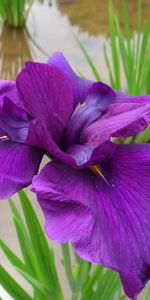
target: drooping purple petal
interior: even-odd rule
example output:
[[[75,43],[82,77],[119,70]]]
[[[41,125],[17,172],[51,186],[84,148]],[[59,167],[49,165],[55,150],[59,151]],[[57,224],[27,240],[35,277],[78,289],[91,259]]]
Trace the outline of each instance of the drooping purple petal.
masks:
[[[63,243],[69,240],[75,242],[79,239],[87,241],[90,230],[91,231],[93,224],[93,218],[91,210],[87,204],[86,206],[86,202],[81,201],[80,197],[78,197],[78,191],[76,188],[76,183],[71,174],[71,180],[68,180],[68,188],[73,190],[75,196],[69,195],[69,198],[66,192],[66,185],[63,189],[63,183],[67,184],[66,183],[65,175],[67,166],[65,164],[64,175],[63,174],[62,164],[51,162],[43,170],[40,176],[35,176],[33,182],[32,191],[37,193],[39,202],[44,212],[46,220],[46,224],[45,229],[47,233],[51,238]],[[56,176],[58,175],[59,180],[60,184],[59,185]],[[81,181],[81,188],[83,184]],[[50,171],[51,172],[52,178],[50,175]],[[50,176],[52,179],[51,181]],[[80,172],[79,175],[80,178]]]
[[[115,94],[112,89],[108,86],[102,83],[94,83],[90,89],[84,103],[80,105],[81,104],[78,105],[71,116],[71,117],[68,123],[63,136],[63,141],[62,141],[65,148],[66,148],[77,143],[78,143],[79,140],[83,130],[87,127],[99,117],[100,117],[102,113],[106,108],[109,105],[115,102]]]
[[[1,109],[0,112],[0,127],[7,136],[13,141],[24,142],[26,139],[28,132],[30,118],[27,113],[24,109],[17,105],[8,98],[5,96],[3,100],[3,104]]]
[[[52,136],[55,141],[59,141],[61,137],[63,131],[70,116],[72,112],[73,104],[73,97],[72,88],[71,84],[68,79],[59,69],[54,66],[49,66],[46,64],[39,63],[27,62],[24,69],[22,70],[17,79],[17,85],[21,101],[32,117],[38,120],[42,123],[46,125]]]
[[[45,126],[36,120],[30,122],[27,138],[25,141],[28,145],[39,147],[46,150],[51,158],[54,157],[67,164],[75,168],[81,168],[85,166],[83,165],[90,163],[90,158],[92,154],[92,148],[83,146],[81,145],[74,145],[68,148],[66,152],[63,151],[55,142],[52,138],[47,129],[46,126]]]
[[[53,65],[57,67],[63,72],[66,74],[71,83],[73,88],[74,100],[74,106],[78,105],[78,103],[82,103],[84,102],[90,87],[92,86],[93,82],[89,80],[86,80],[76,75],[65,58],[62,53],[58,52],[56,52],[51,56],[50,57],[48,61],[48,63],[51,67]]]
[[[0,143],[0,200],[5,199],[11,196],[18,191],[23,188],[27,186],[31,183],[33,176],[36,174],[43,155],[43,151],[41,149],[37,149],[33,147],[22,144],[17,143],[13,143],[7,140],[1,140]]]
[[[120,273],[124,288],[127,295],[131,298],[135,300],[137,295],[150,277],[150,241],[149,237],[150,229],[150,183],[149,179],[150,167],[150,144],[141,145],[118,145],[116,150],[111,158],[100,166],[103,174],[103,177],[94,170],[86,169],[78,171],[71,168],[58,162],[49,163],[41,172],[38,176],[34,178],[32,189],[36,194],[46,219],[46,233],[52,238],[60,242],[68,240],[72,241],[78,254],[83,258],[116,270]],[[93,218],[89,221],[89,213],[85,213],[82,224],[80,218],[83,213],[83,209],[81,207],[81,215],[74,213],[74,218],[70,213],[69,208],[70,198],[74,203],[78,202],[92,212]],[[64,199],[69,199],[69,201],[64,201]],[[73,208],[71,204],[70,210]]]
[[[111,137],[122,137],[131,136],[137,134],[145,129],[148,125],[150,121],[150,104],[123,103],[121,104],[116,104],[110,105],[106,111],[99,119],[94,122],[82,132],[80,140],[81,143],[90,146],[96,147],[101,143],[107,140]]]
[[[98,147],[95,148],[88,146],[76,144],[69,147],[69,148],[64,151],[59,147],[52,138],[47,129],[46,126],[45,126],[36,120],[34,120],[30,122],[30,123],[27,137],[25,141],[26,144],[42,148],[43,149],[47,152],[48,152],[49,157],[53,158],[54,157],[67,164],[77,169],[80,169],[92,164],[93,163],[97,162],[97,158],[102,161],[106,158],[112,155],[112,151],[113,152],[116,145],[108,142],[105,142]]]
[[[74,158],[68,154],[62,151],[60,148],[53,139],[49,133],[49,132],[46,126],[37,120],[34,120],[30,122],[27,138],[26,137],[25,143],[32,146],[37,146],[35,147],[41,148],[47,152],[50,157],[53,158],[53,157],[57,158],[65,163],[70,165],[72,166],[76,166],[76,162]]]

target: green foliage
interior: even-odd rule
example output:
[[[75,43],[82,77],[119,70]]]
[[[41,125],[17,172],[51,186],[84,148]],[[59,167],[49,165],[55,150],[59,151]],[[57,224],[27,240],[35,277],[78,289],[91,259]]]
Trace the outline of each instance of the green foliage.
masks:
[[[20,247],[22,254],[22,260],[15,255],[7,246],[3,241],[0,241],[0,247],[4,252],[8,259],[15,268],[30,284],[33,288],[35,299],[40,300],[46,300],[44,299],[54,300],[52,299],[64,300],[64,298],[59,281],[58,275],[57,274],[53,250],[49,246],[40,224],[36,215],[24,191],[19,192],[20,201],[21,205],[24,216],[24,221],[15,205],[12,200],[8,200],[10,205]],[[7,283],[7,273],[2,269],[0,278],[0,282],[3,287],[10,293],[11,288]],[[10,280],[10,283],[13,282],[14,290],[18,291],[17,290],[17,286],[19,291],[25,292],[18,284],[15,288],[15,282]],[[19,297],[22,299],[29,299],[27,298]]]
[[[110,33],[110,37],[107,41],[107,47],[105,42],[103,46],[103,51],[106,65],[109,75],[109,80],[110,84],[114,89],[119,90],[123,90],[123,82],[124,84],[123,74],[125,78],[126,88],[125,92],[134,95],[150,94],[150,17],[145,24],[143,32],[141,32],[141,0],[137,1],[138,10],[137,19],[137,31],[133,34],[129,24],[129,21],[127,9],[126,0],[121,0],[122,4],[123,16],[125,26],[124,31],[122,30],[117,13],[113,4],[113,0],[109,0],[109,15]],[[87,62],[90,68],[93,73],[96,80],[103,80],[103,79],[96,67],[92,59],[87,51],[79,40],[77,40],[79,46],[84,55]],[[134,143],[148,142],[150,139],[150,126],[144,132],[133,138],[126,139],[125,143],[130,143],[134,141]],[[108,52],[108,43],[110,48],[109,55]]]
[[[0,283],[7,291],[15,300],[21,300],[19,299],[26,300],[32,300],[32,299],[18,284],[8,273],[1,265],[0,267]]]
[[[0,247],[3,251],[10,262],[21,276],[30,284],[33,289],[33,295],[31,296],[14,280],[2,266],[0,268],[0,283],[7,292],[16,300],[64,300],[64,296],[60,284],[55,262],[53,250],[49,246],[40,224],[33,208],[27,196],[23,190],[19,194],[23,215],[22,217],[13,201],[9,199],[9,202],[18,239],[22,255],[22,260],[1,240],[0,243]],[[97,300],[100,294],[105,300],[108,294],[110,300],[116,296],[116,300],[120,300],[117,297],[119,288],[120,291],[121,286],[118,274],[110,270],[106,270],[100,266],[94,266],[90,263],[79,258],[72,250],[71,246],[65,243],[62,247],[62,262],[65,269],[72,296],[71,300]]]
[[[85,58],[91,69],[93,74],[94,74],[94,76],[97,81],[101,81],[101,78],[99,73],[91,57],[86,50],[79,39],[75,36],[75,38],[77,42],[85,57]]]
[[[146,94],[150,91],[150,25],[150,19],[146,22],[143,33],[141,33],[141,0],[137,1],[138,8],[137,25],[137,29],[136,33],[132,34],[129,22],[127,8],[126,4],[126,0],[122,0],[122,5],[123,15],[125,27],[125,32],[121,31],[121,27],[117,13],[113,4],[113,0],[109,0],[109,14],[110,34],[110,38],[106,41],[110,46],[111,51],[108,55],[108,47],[106,47],[106,42],[103,46],[103,50],[106,64],[109,74],[109,79],[110,83],[113,88],[118,90],[122,90],[122,74],[126,75],[125,76],[126,84],[126,92],[133,94],[133,95]],[[100,76],[98,71],[92,59],[80,41],[77,39],[78,44],[83,53],[88,64],[95,77],[96,80],[102,80],[102,76]]]
[[[33,208],[27,196],[23,190],[19,194],[21,206],[23,213],[23,217],[19,212],[13,201],[9,200],[10,207],[12,212],[13,219],[22,255],[22,260],[1,240],[0,242],[0,246],[7,258],[21,276],[30,284],[33,289],[33,294],[29,295],[8,273],[3,266],[0,266],[0,285],[10,294],[14,300],[65,300],[60,283],[57,269],[55,263],[54,252],[49,246],[40,224]],[[111,270],[107,270],[101,266],[92,264],[79,258],[74,252],[70,244],[64,244],[62,247],[62,261],[71,292],[71,300],[107,300],[105,299],[114,300],[127,299],[123,293],[121,284],[118,273]],[[144,300],[150,300],[149,295],[149,286],[145,293]]]
[[[137,1],[138,8],[137,25],[137,32],[132,35],[129,23],[126,1],[122,0],[123,15],[125,27],[125,35],[121,30],[119,19],[111,0],[109,2],[109,11],[110,33],[110,44],[112,56],[112,66],[108,56],[106,48],[104,48],[105,55],[109,64],[108,68],[110,81],[113,88],[120,90],[122,89],[121,78],[121,69],[123,66],[123,71],[125,76],[127,88],[127,92],[134,95],[143,94],[147,94],[150,84],[149,85],[150,64],[150,19],[146,22],[143,33],[141,33],[141,27],[140,29],[141,19],[141,0]]]
[[[120,294],[122,290],[120,279],[118,273],[111,270],[107,270],[103,267],[98,265],[97,266],[90,263],[79,258],[74,252],[70,244],[63,244],[62,247],[63,264],[66,272],[68,283],[72,292],[72,296],[71,300],[96,300],[100,299],[107,300],[105,299],[114,300],[120,300]],[[72,254],[74,254],[74,258],[72,261]]]
[[[35,0],[0,0],[0,15],[6,25],[10,27],[21,27],[24,25],[25,21],[26,18],[30,8],[32,5],[34,1]]]

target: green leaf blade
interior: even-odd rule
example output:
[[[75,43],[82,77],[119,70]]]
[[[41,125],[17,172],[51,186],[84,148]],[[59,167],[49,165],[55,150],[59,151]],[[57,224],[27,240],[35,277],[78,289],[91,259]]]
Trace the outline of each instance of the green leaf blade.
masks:
[[[0,283],[3,287],[14,299],[15,300],[33,300],[27,292],[14,280],[2,266],[0,266]]]

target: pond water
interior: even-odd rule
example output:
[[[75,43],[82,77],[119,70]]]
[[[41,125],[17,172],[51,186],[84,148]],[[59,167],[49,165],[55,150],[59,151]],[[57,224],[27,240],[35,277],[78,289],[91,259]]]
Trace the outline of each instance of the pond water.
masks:
[[[95,61],[96,65],[100,70],[103,80],[108,81],[108,76],[104,62],[102,51],[102,45],[107,36],[109,31],[108,24],[108,1],[98,0],[63,0],[55,1],[35,1],[29,14],[25,30],[11,30],[5,27],[0,22],[0,78],[15,80],[16,76],[26,60],[35,60],[45,62],[50,54],[55,51],[62,51],[72,65],[74,69],[82,71],[87,77],[92,78],[91,72],[74,38],[74,34],[78,36]],[[3,201],[0,205],[0,236],[15,252],[19,254],[19,248],[13,226],[10,212],[7,201]],[[130,18],[130,22],[134,33],[137,16],[137,0],[127,0]],[[0,254],[0,259],[12,275],[28,290],[29,286],[25,284],[24,280],[20,278],[6,259],[4,255]],[[150,0],[143,0],[142,3],[143,25],[150,13]],[[61,280],[66,288],[66,299],[69,300],[69,291],[65,282],[63,271],[61,268],[60,259],[58,259],[60,273],[62,272]],[[121,19],[122,28],[124,26],[121,11],[121,1],[115,0],[114,1]],[[10,300],[9,296],[5,293],[0,292],[0,296],[5,300]],[[33,198],[33,202],[37,212],[43,221],[39,208]],[[61,257],[57,246],[55,247],[58,257]],[[19,207],[17,196],[14,196],[15,200]]]

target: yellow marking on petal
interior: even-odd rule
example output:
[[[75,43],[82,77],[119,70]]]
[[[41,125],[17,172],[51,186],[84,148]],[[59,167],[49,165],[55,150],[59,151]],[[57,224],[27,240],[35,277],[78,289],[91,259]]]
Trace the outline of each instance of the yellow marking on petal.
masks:
[[[1,136],[0,139],[7,139],[9,137],[7,136]]]
[[[81,103],[79,102],[76,108],[77,109],[78,109],[86,105],[86,103],[85,102]]]
[[[107,184],[109,184],[109,183],[102,172],[102,171],[99,165],[92,165],[94,166],[90,166],[89,169],[90,169],[102,177]]]

